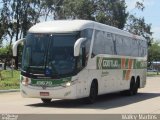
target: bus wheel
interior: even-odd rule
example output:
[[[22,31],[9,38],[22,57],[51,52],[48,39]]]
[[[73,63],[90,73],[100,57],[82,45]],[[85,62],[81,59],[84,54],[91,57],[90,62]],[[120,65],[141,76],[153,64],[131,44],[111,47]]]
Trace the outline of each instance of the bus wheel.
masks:
[[[89,104],[90,102],[91,104],[95,102],[98,92],[98,86],[97,81],[93,80],[95,81],[92,81],[92,82],[90,90],[90,94],[88,100]]]
[[[135,94],[135,81],[133,77],[132,78],[130,84],[130,89],[126,91],[127,93],[127,95],[131,96]]]
[[[51,103],[51,99],[49,99],[41,98],[41,99],[44,104],[48,104]]]
[[[138,91],[139,85],[139,80],[137,78],[135,85],[134,86],[134,90],[133,94],[136,95]]]

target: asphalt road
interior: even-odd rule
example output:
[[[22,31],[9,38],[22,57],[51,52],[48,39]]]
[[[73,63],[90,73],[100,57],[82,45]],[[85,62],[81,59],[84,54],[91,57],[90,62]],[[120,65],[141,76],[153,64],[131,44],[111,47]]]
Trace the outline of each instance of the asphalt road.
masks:
[[[104,114],[111,114],[109,113],[116,114],[122,114],[133,113],[137,114],[146,113],[146,114],[151,113],[153,114],[160,113],[160,77],[148,77],[147,80],[147,84],[145,88],[140,89],[138,94],[135,96],[122,96],[118,93],[103,95],[104,96],[99,96],[97,102],[94,104],[85,104],[84,101],[76,100],[69,101],[59,100],[53,100],[52,104],[46,105],[42,104],[41,100],[40,99],[30,98],[22,98],[19,92],[7,93],[0,93],[0,113],[25,114],[31,114],[29,113],[36,114],[48,114],[46,113],[53,114]]]

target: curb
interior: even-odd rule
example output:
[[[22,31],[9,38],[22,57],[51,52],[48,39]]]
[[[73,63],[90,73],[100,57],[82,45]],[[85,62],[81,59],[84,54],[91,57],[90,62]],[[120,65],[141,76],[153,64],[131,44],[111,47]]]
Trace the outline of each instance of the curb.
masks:
[[[12,89],[8,90],[0,90],[0,93],[4,93],[13,92],[19,92],[21,90],[17,89]]]

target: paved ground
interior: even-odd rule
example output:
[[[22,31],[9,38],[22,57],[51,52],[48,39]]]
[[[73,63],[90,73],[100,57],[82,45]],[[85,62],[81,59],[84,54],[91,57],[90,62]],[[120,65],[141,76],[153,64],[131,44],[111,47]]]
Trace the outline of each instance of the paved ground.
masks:
[[[139,90],[139,93],[135,96],[129,96],[131,97],[125,96],[121,96],[121,95],[117,93],[115,94],[111,94],[100,96],[95,104],[87,105],[89,104],[84,104],[84,102],[78,100],[70,101],[58,100],[54,100],[50,105],[46,105],[42,104],[40,99],[26,98],[22,98],[19,92],[9,93],[0,93],[0,113],[12,113],[14,114],[23,113],[27,114],[32,113],[39,114],[43,113],[62,114],[92,114],[99,113],[97,114],[116,113],[124,114],[127,113],[160,113],[160,77],[148,77],[147,82],[147,86],[144,88]]]

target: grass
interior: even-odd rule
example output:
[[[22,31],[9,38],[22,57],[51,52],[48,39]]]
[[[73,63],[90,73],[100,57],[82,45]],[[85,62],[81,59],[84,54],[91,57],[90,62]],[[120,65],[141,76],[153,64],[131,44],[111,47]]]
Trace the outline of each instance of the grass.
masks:
[[[160,73],[157,74],[157,72],[147,72],[147,76],[152,77],[156,76],[160,76]]]
[[[19,89],[19,85],[20,71],[15,70],[11,71],[13,70],[4,70],[0,71],[0,90],[16,89]]]

